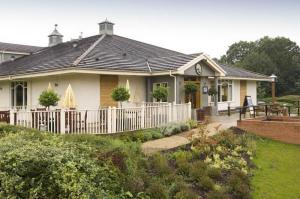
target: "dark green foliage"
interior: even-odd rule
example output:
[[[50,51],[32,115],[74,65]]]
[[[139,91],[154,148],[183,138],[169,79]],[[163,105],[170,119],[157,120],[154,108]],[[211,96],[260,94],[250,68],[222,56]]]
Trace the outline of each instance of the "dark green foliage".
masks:
[[[165,102],[167,101],[168,93],[168,88],[166,87],[160,86],[156,88],[153,91],[152,95],[158,102],[162,101]]]
[[[209,88],[208,93],[208,95],[211,96],[215,96],[217,93],[217,91],[214,85],[213,85]]]
[[[197,148],[195,142],[193,147],[188,146],[172,151],[146,156],[141,152],[140,141],[162,135],[158,129],[150,129],[113,137],[109,136],[79,135],[54,135],[23,128],[13,127],[6,125],[0,125],[0,174],[0,198],[120,198],[192,198],[249,198],[250,194],[249,176],[245,175],[239,168],[232,168],[228,170],[214,168],[211,163],[204,161],[205,157],[209,157],[217,151],[216,146],[228,147],[222,149],[236,148],[237,144],[244,147],[248,145],[247,135],[242,134],[224,133],[215,137],[217,145],[210,145],[205,142],[200,143],[210,147]]]
[[[209,167],[207,170],[207,175],[211,178],[215,180],[217,180],[221,179],[222,175],[221,173],[221,169],[212,167]]]
[[[154,154],[151,158],[150,156],[149,163],[149,168],[157,175],[162,176],[168,174],[170,174],[172,171],[169,165],[167,157],[164,155],[157,153],[158,154]]]
[[[300,49],[298,45],[294,42],[287,38],[281,37],[272,38],[264,37],[254,42],[241,41],[231,45],[224,56],[223,55],[220,61],[223,63],[226,63],[250,70],[256,72],[270,76],[273,73],[278,76],[277,89],[277,95],[294,94],[300,94]],[[266,88],[264,89],[259,89],[259,96],[262,97],[271,96],[271,84],[266,82],[262,82],[260,88]]]
[[[52,90],[47,90],[43,91],[39,97],[39,104],[46,107],[55,106],[57,105],[57,103],[59,100],[60,99],[58,95]]]
[[[197,92],[198,87],[195,83],[191,82],[187,82],[184,86],[184,89],[185,93],[189,95],[194,93]]]
[[[111,96],[114,101],[121,102],[129,100],[130,96],[129,92],[126,88],[122,87],[117,87],[119,88],[115,88],[113,91]]]
[[[178,191],[174,197],[174,199],[197,199],[199,198],[198,194],[193,191],[190,189],[183,189],[179,191],[179,193]]]
[[[229,199],[229,198],[226,193],[220,191],[214,190],[213,190],[209,192],[207,196],[207,199]]]
[[[153,181],[147,189],[146,192],[149,194],[150,198],[161,199],[167,199],[168,197],[168,195],[167,188],[164,186],[158,181],[154,182]]]
[[[237,170],[233,172],[229,178],[229,181],[228,192],[232,194],[234,198],[238,198],[245,199],[251,198],[250,195],[250,191],[249,180],[247,176],[241,172]]]

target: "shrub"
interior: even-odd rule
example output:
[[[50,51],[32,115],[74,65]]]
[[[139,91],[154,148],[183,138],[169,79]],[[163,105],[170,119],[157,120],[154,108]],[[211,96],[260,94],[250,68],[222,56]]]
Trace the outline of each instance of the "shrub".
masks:
[[[160,86],[154,89],[152,94],[154,98],[158,101],[167,101],[168,93],[168,88],[166,87]]]
[[[190,126],[188,124],[184,123],[182,123],[181,125],[180,123],[181,132],[184,132],[190,130]]]
[[[229,197],[224,193],[220,191],[216,190],[213,190],[209,192],[207,196],[207,199],[229,199]]]
[[[207,171],[207,175],[211,178],[216,180],[221,179],[222,175],[221,173],[221,169],[212,167],[208,167]]]
[[[198,193],[196,193],[190,189],[182,189],[181,191],[177,192],[175,196],[174,195],[174,199],[197,199],[200,197],[196,194]]]
[[[117,87],[119,88],[115,88],[112,93],[111,96],[114,101],[121,102],[129,100],[130,96],[129,92],[126,88],[122,87]]]
[[[59,97],[53,90],[47,90],[43,91],[39,97],[39,104],[48,108],[51,106],[56,106],[58,101],[59,101],[60,98]]]
[[[146,191],[150,197],[151,198],[160,199],[164,199],[168,198],[167,188],[164,186],[158,181],[156,182],[152,182],[146,190]]]
[[[149,164],[150,170],[151,170],[155,173],[161,176],[172,173],[171,172],[171,169],[168,163],[168,161],[165,155],[159,154],[161,153],[155,153],[149,160]]]
[[[90,147],[81,144],[65,143],[61,139],[56,136],[51,136],[47,134],[41,134],[36,136],[36,133],[25,132],[27,133],[11,134],[1,139],[0,146],[0,194],[1,198],[74,198],[98,198],[109,197],[115,194],[121,194],[119,187],[120,185],[120,178],[118,173],[113,167],[108,164],[104,164],[99,166],[96,159],[90,157]]]
[[[197,185],[201,188],[206,191],[213,190],[214,186],[214,183],[212,179],[207,176],[203,176],[199,178],[198,179]]]
[[[190,119],[190,120],[187,121],[188,126],[189,124],[190,129],[192,129],[197,128],[198,124],[199,123],[195,120]]]
[[[229,193],[235,198],[243,198],[248,199],[246,198],[251,198],[250,191],[249,179],[248,178],[245,174],[240,171],[236,170],[234,170],[230,176],[228,182],[229,186],[228,187],[228,193]]]

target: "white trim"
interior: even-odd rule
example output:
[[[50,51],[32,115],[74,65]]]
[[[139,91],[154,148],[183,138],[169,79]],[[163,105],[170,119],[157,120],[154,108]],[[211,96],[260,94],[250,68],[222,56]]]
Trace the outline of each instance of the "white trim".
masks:
[[[242,80],[257,81],[264,81],[271,82],[272,80],[267,78],[263,79],[265,78],[252,78],[244,77],[246,78],[240,77],[234,77],[230,76],[226,76],[224,77],[220,77],[220,79],[233,80]]]
[[[169,75],[169,71],[164,72],[154,73],[150,74],[150,73],[137,72],[117,71],[91,70],[77,69],[68,69],[66,70],[62,70],[52,71],[41,73],[36,73],[20,75],[13,75],[0,77],[0,81],[7,80],[21,79],[25,78],[40,77],[56,75],[69,74],[91,74],[116,75],[122,75],[141,76],[152,76]]]
[[[86,57],[99,43],[103,40],[106,35],[107,34],[103,34],[100,38],[91,45],[87,50],[74,61],[72,65],[75,66],[77,66],[80,62],[80,61]]]
[[[226,71],[225,71],[217,64],[207,55],[203,53],[197,57],[190,61],[184,65],[178,68],[177,71],[178,74],[184,74],[184,71],[189,68],[193,66],[197,63],[202,60],[206,60],[213,69],[219,73],[221,77],[225,76],[226,75]]]
[[[3,50],[3,52],[1,49],[1,54],[10,54],[23,55],[30,55],[30,53],[18,52],[11,51],[7,51]]]

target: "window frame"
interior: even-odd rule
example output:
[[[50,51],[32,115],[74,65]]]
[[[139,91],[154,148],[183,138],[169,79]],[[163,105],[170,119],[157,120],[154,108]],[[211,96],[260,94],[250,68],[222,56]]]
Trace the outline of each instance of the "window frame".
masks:
[[[166,84],[165,85],[165,86],[163,87],[168,88],[168,82],[156,82],[152,84],[152,91],[153,93],[154,89],[158,87],[158,85]],[[157,99],[153,98],[153,102],[156,102],[156,100]],[[167,99],[166,103],[168,101]]]
[[[10,85],[10,99],[11,107],[15,108],[16,107],[26,107],[28,103],[28,82],[26,81],[12,81]],[[17,89],[20,85],[22,88],[22,105],[17,105]]]
[[[234,89],[234,81],[232,80],[222,79],[224,80],[218,80],[217,88],[218,92],[217,96],[218,98],[218,103],[224,103],[233,102],[234,91],[233,87]],[[227,83],[227,100],[225,101],[223,101],[222,96],[223,96],[222,87],[224,83]],[[229,89],[231,85],[231,96],[229,94]],[[230,100],[228,100],[229,96],[230,96]]]

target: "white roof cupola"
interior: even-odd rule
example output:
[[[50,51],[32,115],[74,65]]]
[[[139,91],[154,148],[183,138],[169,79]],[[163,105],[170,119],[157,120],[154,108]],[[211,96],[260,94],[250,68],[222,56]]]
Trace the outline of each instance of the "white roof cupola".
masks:
[[[49,38],[49,42],[48,46],[50,47],[58,44],[63,42],[63,35],[58,32],[57,27],[59,25],[55,24],[55,28],[52,33],[48,36]]]
[[[106,20],[100,23],[99,24],[99,32],[100,36],[102,34],[110,35],[113,35],[113,29],[114,23],[110,22],[106,19]]]

